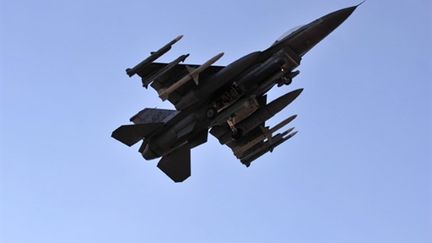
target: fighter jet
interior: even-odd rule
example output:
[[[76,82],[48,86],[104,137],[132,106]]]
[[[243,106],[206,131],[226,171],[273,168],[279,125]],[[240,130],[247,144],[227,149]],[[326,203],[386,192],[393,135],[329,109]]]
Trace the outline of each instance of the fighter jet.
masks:
[[[176,110],[148,108],[143,109],[130,119],[133,124],[123,125],[113,131],[112,137],[129,146],[142,141],[139,151],[147,161],[161,157],[157,166],[175,182],[182,182],[191,175],[191,165],[190,152],[192,148],[207,142],[209,132],[218,139],[220,143],[228,146],[242,163],[249,168],[251,162],[275,148],[296,134],[294,128],[275,134],[280,129],[295,119],[296,115],[290,116],[272,128],[266,127],[265,122],[292,102],[300,95],[302,89],[291,91],[268,103],[266,94],[270,89],[290,84],[299,73],[296,69],[307,52],[335,29],[351,15],[358,5],[333,12],[302,26],[293,29],[282,36],[265,50],[253,52],[226,66],[212,65],[224,55],[219,53],[201,65],[183,64],[189,54],[182,55],[169,63],[153,62],[168,51],[182,36],[177,37],[134,67],[126,69],[126,73],[131,77],[136,74],[141,77],[143,86],[155,89],[162,100],[167,100],[174,105]]]

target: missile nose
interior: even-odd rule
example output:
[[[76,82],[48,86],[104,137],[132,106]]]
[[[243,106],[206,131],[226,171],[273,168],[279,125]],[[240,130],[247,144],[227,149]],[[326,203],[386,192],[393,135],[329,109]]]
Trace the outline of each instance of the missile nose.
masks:
[[[303,88],[301,88],[290,92],[291,93],[286,94],[287,100],[290,100],[290,102],[294,100],[303,92]]]
[[[221,58],[224,54],[224,52],[219,53],[218,55],[216,55],[215,59],[217,60]]]
[[[180,35],[178,36],[174,39],[175,41],[176,42],[183,38],[183,35]]]
[[[284,140],[287,140],[291,138],[297,134],[298,132],[299,131],[294,131],[296,132],[293,132],[284,137]]]
[[[286,131],[287,133],[288,134],[292,132],[295,128],[296,127],[292,127]]]
[[[304,88],[301,88],[290,92],[283,96],[287,101],[290,100],[288,101],[292,101],[294,100],[302,93],[303,89]]]
[[[294,130],[295,128],[296,127],[291,127],[293,128],[290,128],[284,132],[282,133],[281,134],[282,137],[284,137]]]

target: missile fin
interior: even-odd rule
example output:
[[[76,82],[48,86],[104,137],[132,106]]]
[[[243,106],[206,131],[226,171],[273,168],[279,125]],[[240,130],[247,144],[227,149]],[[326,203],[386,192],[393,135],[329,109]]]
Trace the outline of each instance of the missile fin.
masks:
[[[186,68],[194,81],[197,86],[199,82],[199,73],[197,72],[193,72],[197,69],[195,69],[189,66],[186,66]]]

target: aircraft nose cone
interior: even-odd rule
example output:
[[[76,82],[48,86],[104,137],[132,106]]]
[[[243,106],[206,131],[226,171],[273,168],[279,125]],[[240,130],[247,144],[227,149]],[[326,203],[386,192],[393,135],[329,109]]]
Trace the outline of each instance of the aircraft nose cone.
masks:
[[[328,35],[341,24],[351,15],[358,5],[338,10],[334,12],[328,14],[308,24],[304,30],[287,41],[289,46],[297,53],[302,56],[323,39]]]
[[[357,7],[359,5],[355,6],[354,6],[338,10],[322,17],[321,20],[322,20],[322,24],[326,26],[328,30],[332,31],[336,28],[350,16],[354,11]]]

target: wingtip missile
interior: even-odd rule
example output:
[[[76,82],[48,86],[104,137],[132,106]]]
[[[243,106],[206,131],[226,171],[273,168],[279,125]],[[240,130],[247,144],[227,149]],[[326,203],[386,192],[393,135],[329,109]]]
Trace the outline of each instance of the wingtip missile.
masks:
[[[181,39],[182,39],[183,35],[180,35],[168,43],[158,50],[150,53],[151,55],[147,58],[132,68],[128,68],[127,67],[126,72],[129,77],[131,77],[139,72],[145,71],[145,67],[147,66],[158,58],[163,55],[171,49],[172,45],[173,45]]]

